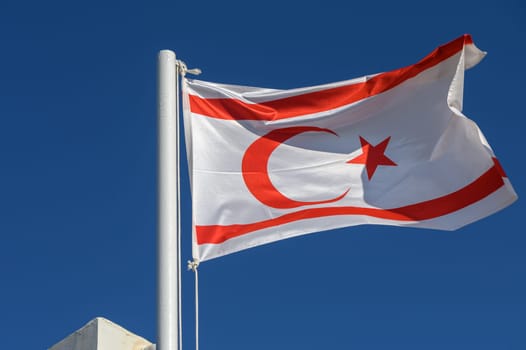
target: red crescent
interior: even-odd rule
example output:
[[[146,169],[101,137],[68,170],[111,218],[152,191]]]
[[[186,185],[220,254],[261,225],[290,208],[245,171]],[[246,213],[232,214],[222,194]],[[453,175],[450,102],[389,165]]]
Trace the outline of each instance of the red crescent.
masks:
[[[349,189],[339,196],[335,198],[321,201],[297,201],[289,198],[282,194],[273,184],[268,173],[268,165],[270,157],[275,149],[288,139],[305,132],[326,132],[337,136],[337,134],[331,130],[312,126],[301,126],[299,127],[289,127],[274,130],[264,135],[251,144],[247,149],[242,160],[242,172],[243,178],[247,187],[254,197],[267,206],[280,209],[285,209],[294,208],[307,205],[311,205],[335,202],[341,199],[348,193]]]

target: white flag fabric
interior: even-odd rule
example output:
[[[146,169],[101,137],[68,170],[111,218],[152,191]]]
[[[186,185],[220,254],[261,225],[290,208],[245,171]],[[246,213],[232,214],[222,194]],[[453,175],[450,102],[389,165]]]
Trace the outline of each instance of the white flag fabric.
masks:
[[[486,55],[476,47],[468,34],[436,49],[418,63],[401,69],[336,83],[289,90],[281,90],[221,84],[187,79],[183,83],[185,135],[191,176],[193,225],[193,254],[195,259],[203,261],[274,241],[314,232],[362,224],[377,224],[453,230],[494,213],[515,201],[517,197],[501,166],[477,125],[462,114],[464,71],[475,65]]]

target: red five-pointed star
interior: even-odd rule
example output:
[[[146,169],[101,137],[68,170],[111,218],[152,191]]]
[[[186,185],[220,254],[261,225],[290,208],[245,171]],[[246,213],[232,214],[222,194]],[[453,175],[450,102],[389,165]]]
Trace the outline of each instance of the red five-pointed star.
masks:
[[[360,140],[362,148],[362,154],[348,161],[347,163],[358,164],[365,164],[367,171],[369,181],[370,180],[379,165],[390,166],[397,166],[397,164],[387,157],[384,153],[390,140],[390,136],[377,145],[375,146],[371,145],[367,140],[360,136]]]

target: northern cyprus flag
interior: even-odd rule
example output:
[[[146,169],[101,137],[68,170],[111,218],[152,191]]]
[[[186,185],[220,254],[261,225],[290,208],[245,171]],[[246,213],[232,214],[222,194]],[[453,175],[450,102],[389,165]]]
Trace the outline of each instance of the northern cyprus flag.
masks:
[[[438,48],[416,64],[397,70],[319,86],[285,90],[229,85],[186,79],[183,83],[185,132],[190,171],[193,203],[193,256],[201,261],[275,241],[314,232],[362,224],[377,224],[453,230],[494,213],[515,201],[517,197],[494,153],[475,123],[462,114],[462,103],[464,72],[481,61],[485,54],[474,45],[470,36],[466,35]]]

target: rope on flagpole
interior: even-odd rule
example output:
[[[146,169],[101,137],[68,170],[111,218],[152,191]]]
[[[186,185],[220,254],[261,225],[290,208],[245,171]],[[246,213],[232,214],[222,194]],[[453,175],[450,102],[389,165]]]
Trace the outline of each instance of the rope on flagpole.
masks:
[[[180,258],[181,256],[181,240],[179,235],[178,240],[179,261],[178,259],[178,286],[179,290],[178,292],[179,298],[178,302],[179,316],[179,349],[182,350],[182,289],[181,262]],[[195,282],[196,324],[196,350],[198,350],[198,275],[197,268],[199,264],[198,260],[192,261],[194,262],[188,261],[188,269],[195,271]],[[180,60],[176,60],[176,68],[182,79],[188,73],[195,75],[201,74],[201,70],[197,68],[192,69],[188,69],[185,63]],[[179,95],[179,79],[176,80],[176,94]],[[178,203],[180,203],[180,190],[178,190]],[[179,170],[180,156],[178,153],[178,168]],[[177,105],[177,111],[179,111],[179,105]],[[178,179],[180,175],[178,170]],[[178,232],[180,235],[180,228]],[[179,187],[179,180],[178,185]]]
[[[179,350],[183,349],[182,317],[182,285],[181,262],[181,243],[180,200],[180,147],[177,147],[177,196],[178,210],[177,214],[178,218],[177,242],[178,257],[177,262],[178,296],[178,334]],[[180,107],[179,103],[180,93],[180,79],[185,75],[181,65],[177,59],[175,63],[177,72],[182,77],[176,76],[176,107],[177,115],[176,113],[177,132],[179,132],[179,111]]]
[[[180,74],[184,77],[186,74],[187,73],[194,75],[199,75],[203,72],[198,68],[188,69],[184,61],[180,60],[177,60],[177,64]]]
[[[194,272],[195,276],[195,346],[196,350],[199,350],[199,297],[198,270],[199,262],[196,258],[192,261],[188,261],[188,270],[192,270]]]

